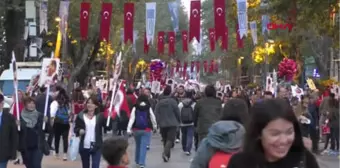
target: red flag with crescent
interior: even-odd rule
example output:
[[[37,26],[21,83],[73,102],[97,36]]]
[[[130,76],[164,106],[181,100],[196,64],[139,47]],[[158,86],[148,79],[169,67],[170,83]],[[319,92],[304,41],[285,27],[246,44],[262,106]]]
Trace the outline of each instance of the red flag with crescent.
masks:
[[[165,35],[164,31],[160,31],[159,33],[158,31],[158,44],[157,42],[158,46],[157,48],[158,50],[158,54],[164,54],[164,35]]]
[[[237,47],[240,49],[244,47],[243,43],[243,39],[241,39],[239,31],[239,26],[237,22],[236,27],[236,33]]]
[[[200,29],[201,15],[201,2],[199,1],[191,1],[190,16],[189,33],[189,37],[190,35],[189,41],[192,41],[195,37],[198,42],[201,40],[200,39]]]
[[[212,73],[214,72],[215,68],[215,62],[216,61],[212,60],[210,62],[209,72]]]
[[[216,41],[218,41],[221,36],[222,40],[224,35],[226,22],[225,17],[226,12],[225,11],[225,0],[214,0],[214,15],[215,27]]]
[[[125,3],[124,6],[124,42],[126,45],[129,40],[130,40],[131,43],[133,43],[133,31],[134,13],[134,3]]]
[[[168,31],[168,35],[169,43],[168,52],[169,56],[171,56],[175,54],[175,42],[176,44],[175,39],[175,33],[174,31],[170,31],[169,33]]]
[[[100,40],[103,41],[109,41],[110,29],[111,22],[112,8],[112,3],[102,3],[101,16],[100,34]]]
[[[190,72],[192,73],[194,70],[195,65],[195,61],[191,61]]]
[[[216,42],[215,37],[216,39],[215,29],[214,28],[210,28],[208,29],[209,35],[210,47],[211,51],[215,51],[215,40]]]
[[[204,66],[203,64],[204,68],[203,66],[204,70],[205,74],[208,70],[208,62],[206,60],[203,62]]]
[[[196,72],[200,72],[200,61],[196,61]]]
[[[187,70],[186,72],[188,64],[186,61],[185,61],[183,65],[182,77],[185,78],[186,78],[186,74]]]
[[[80,32],[81,38],[82,40],[86,40],[88,36],[88,30],[89,24],[90,12],[91,4],[88,2],[83,2],[81,3],[80,16]]]
[[[145,31],[144,38],[144,52],[146,55],[149,51],[149,46],[147,42],[147,38],[146,33]]]
[[[223,50],[227,51],[228,49],[228,36],[229,36],[228,32],[228,28],[226,25],[225,30],[225,32],[223,33],[225,33],[223,37],[222,38],[222,42],[221,46],[222,50]]]
[[[187,30],[183,30],[182,33],[182,48],[183,46],[182,50],[183,48],[183,53],[187,53],[188,51],[188,34]]]

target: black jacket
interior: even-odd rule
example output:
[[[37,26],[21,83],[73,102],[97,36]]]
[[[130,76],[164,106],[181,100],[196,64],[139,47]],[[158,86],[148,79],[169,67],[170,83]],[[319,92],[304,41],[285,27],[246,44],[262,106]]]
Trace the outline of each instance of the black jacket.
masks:
[[[9,160],[11,159],[15,159],[16,157],[16,153],[18,146],[18,132],[15,118],[11,114],[7,112],[3,112],[2,115],[1,119],[0,134],[0,162],[4,162]]]
[[[19,132],[19,151],[25,151],[29,149],[37,148],[43,152],[43,151],[47,149],[42,149],[46,146],[44,146],[45,141],[45,137],[44,133],[42,129],[43,121],[43,116],[44,115],[40,114],[37,122],[34,128],[32,128],[26,127],[26,123],[21,117],[20,121],[21,129]]]
[[[103,138],[102,131],[103,133],[103,128],[107,130],[111,130],[112,126],[112,119],[109,121],[111,121],[109,126],[107,128],[106,125],[106,121],[107,121],[103,114],[104,113],[98,113],[94,116],[96,117],[95,136],[95,144],[93,150],[97,150],[100,149],[103,142]],[[80,143],[79,147],[80,151],[84,146],[84,142],[85,134],[81,136],[79,133],[81,129],[86,130],[86,124],[85,126],[84,116],[86,112],[85,110],[83,111],[77,115],[75,122],[74,132],[78,138],[80,136]]]

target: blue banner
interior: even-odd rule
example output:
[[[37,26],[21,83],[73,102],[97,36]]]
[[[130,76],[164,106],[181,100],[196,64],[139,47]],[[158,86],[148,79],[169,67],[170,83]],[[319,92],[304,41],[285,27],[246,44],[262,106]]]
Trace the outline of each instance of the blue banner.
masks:
[[[169,2],[168,5],[171,18],[172,23],[174,28],[174,31],[177,32],[179,31],[179,21],[178,6],[179,8],[178,2],[174,1],[175,2]]]

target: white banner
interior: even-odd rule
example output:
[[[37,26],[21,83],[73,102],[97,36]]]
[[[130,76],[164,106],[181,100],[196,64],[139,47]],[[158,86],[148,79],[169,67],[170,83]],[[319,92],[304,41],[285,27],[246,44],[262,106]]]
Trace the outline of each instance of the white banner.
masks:
[[[250,25],[251,35],[253,40],[253,44],[256,45],[258,43],[257,30],[257,25],[256,21],[252,21],[248,24]]]
[[[238,32],[240,36],[241,40],[242,38],[247,36],[248,26],[247,8],[247,1],[245,0],[237,0],[237,12],[238,16],[239,32]]]
[[[155,33],[156,14],[156,3],[154,2],[149,2],[151,3],[146,3],[146,31],[147,43],[150,44],[150,41],[152,45]]]
[[[262,15],[261,19],[262,23],[262,34],[264,35],[267,30],[268,35],[269,33],[269,29],[268,31],[267,25],[269,24],[270,20],[268,15]]]
[[[60,1],[59,11],[59,15],[60,19],[59,28],[62,34],[63,39],[66,39],[67,21],[68,23],[69,9],[70,1]]]
[[[136,42],[138,38],[138,30],[134,30],[133,33],[133,52],[137,53],[136,52]]]
[[[47,34],[48,30],[48,21],[47,16],[48,8],[48,4],[47,0],[42,0],[40,3],[39,15],[40,21],[40,25],[39,29],[40,31],[40,35],[44,30]]]

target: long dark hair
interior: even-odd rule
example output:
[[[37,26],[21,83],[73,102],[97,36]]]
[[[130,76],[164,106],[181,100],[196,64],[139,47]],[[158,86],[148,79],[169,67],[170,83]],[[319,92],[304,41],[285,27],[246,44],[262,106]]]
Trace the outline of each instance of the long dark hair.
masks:
[[[59,106],[64,107],[68,107],[69,105],[70,100],[68,95],[67,94],[66,90],[60,86],[58,86],[57,85],[56,90],[59,91],[58,96],[57,94],[56,101],[58,102]]]
[[[135,107],[140,110],[144,111],[147,110],[151,107],[148,97],[145,95],[143,94],[139,96],[136,102],[136,103]],[[143,102],[147,105],[143,106],[140,106],[140,103]]]
[[[243,125],[247,125],[249,120],[249,118],[248,107],[246,103],[243,99],[235,98],[236,99],[232,99],[228,100],[224,106],[220,120],[225,120],[234,121],[238,122]]]
[[[262,145],[260,137],[261,137],[263,129],[272,121],[281,118],[290,122],[293,124],[294,128],[295,135],[293,143],[287,155],[294,155],[293,159],[299,159],[295,161],[300,161],[304,153],[305,149],[302,138],[302,135],[300,130],[299,123],[295,115],[291,106],[283,99],[275,98],[277,99],[270,99],[259,102],[254,104],[250,111],[251,116],[249,125],[248,125],[246,134],[245,138],[244,147],[243,151],[248,154],[249,154],[251,161],[258,165],[258,166],[265,162],[265,159]]]

